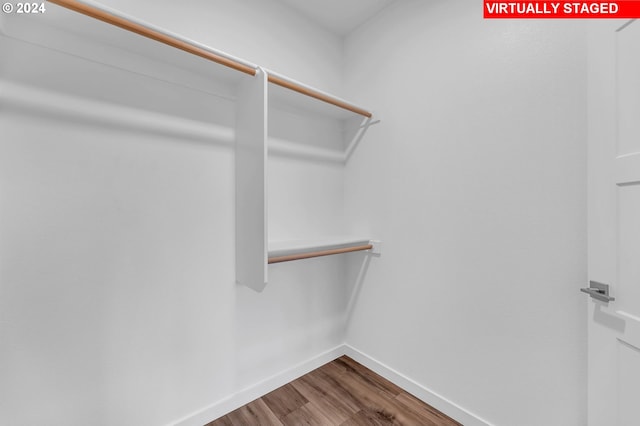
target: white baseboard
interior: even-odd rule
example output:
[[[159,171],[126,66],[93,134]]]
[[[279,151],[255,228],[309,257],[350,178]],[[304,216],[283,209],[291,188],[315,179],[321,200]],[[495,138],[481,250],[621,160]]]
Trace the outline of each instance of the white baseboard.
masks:
[[[343,355],[344,355],[344,345],[340,345],[284,371],[246,388],[205,408],[189,415],[175,422],[171,423],[172,426],[202,426],[248,403],[294,380],[323,365]]]
[[[349,345],[345,344],[343,348],[344,354],[405,390],[421,400],[466,426],[493,426],[492,424],[476,415],[461,407],[411,379]]]
[[[341,356],[346,355],[442,412],[467,426],[494,426],[490,423],[402,374],[347,344],[343,344],[318,355],[291,368],[246,388],[203,409],[189,415],[171,424],[171,426],[202,426],[256,399]]]

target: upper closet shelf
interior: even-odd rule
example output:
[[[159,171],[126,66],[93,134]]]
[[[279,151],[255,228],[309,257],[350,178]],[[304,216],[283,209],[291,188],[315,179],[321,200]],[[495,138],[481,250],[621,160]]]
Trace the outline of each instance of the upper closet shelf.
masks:
[[[60,0],[54,0],[46,3],[46,14],[0,14],[0,32],[7,43],[25,42],[46,48],[51,52],[66,54],[73,58],[85,60],[97,65],[102,65],[103,70],[112,74],[122,71],[164,82],[234,101],[237,97],[237,88],[240,82],[252,75],[220,63],[236,63],[238,68],[255,73],[256,65],[247,62],[154,27],[150,24],[128,17],[103,6],[93,6],[78,2],[60,2],[75,11],[82,7],[89,15],[73,12],[55,5]],[[13,57],[9,68],[22,68],[22,74],[16,72],[14,80],[18,83],[70,94],[91,91],[93,87],[102,87],[102,75],[90,74],[71,77],[75,85],[61,84],[55,72],[42,79],[42,69],[31,70],[28,54],[21,55],[18,50]],[[175,40],[174,44],[190,48],[193,53],[158,42],[162,35]],[[121,26],[95,18],[99,13],[118,22]],[[140,36],[135,30],[148,29],[153,38]],[[130,31],[122,30],[126,23],[131,27]],[[73,68],[66,73],[75,73]]]
[[[33,42],[46,45],[47,38],[42,29],[43,22],[55,29],[73,32],[77,36],[87,37],[97,41],[107,49],[111,47],[127,51],[140,56],[148,57],[204,75],[226,81],[237,82],[242,74],[256,76],[258,65],[170,32],[90,0],[49,0],[47,4],[55,4],[79,13],[71,15],[56,7],[49,7],[45,14],[23,15],[17,18],[5,15],[0,18],[0,31],[8,35],[21,38]],[[276,72],[266,70],[268,82],[279,89],[273,91],[276,98],[293,102],[297,106],[301,101],[304,109],[315,111],[337,118],[348,118],[354,114],[371,119],[372,113],[366,109],[320,90],[315,89]],[[220,67],[204,66],[212,62],[221,65]],[[306,100],[295,100],[301,94],[306,96]],[[295,92],[298,96],[284,93],[284,89],[290,92]],[[52,47],[67,51],[63,45]],[[163,45],[168,45],[175,49],[168,49]],[[30,29],[28,20],[34,26]],[[82,52],[91,57],[90,52]],[[131,56],[130,60],[135,61],[135,57]],[[133,38],[130,33],[137,34]],[[127,31],[121,31],[113,26]]]
[[[355,105],[347,101],[294,80],[270,70],[265,70],[268,76],[268,82],[272,84],[269,89],[269,99],[276,104],[286,104],[306,111],[341,120],[349,119],[357,115],[368,118],[372,118],[372,113],[364,108]]]

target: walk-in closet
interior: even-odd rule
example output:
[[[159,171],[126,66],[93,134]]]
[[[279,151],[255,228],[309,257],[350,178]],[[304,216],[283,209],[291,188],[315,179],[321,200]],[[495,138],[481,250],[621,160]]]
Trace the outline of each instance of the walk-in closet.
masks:
[[[0,16],[0,426],[100,426],[309,425],[628,426],[640,424],[640,312],[639,223],[637,118],[640,94],[640,24],[630,19],[486,19],[481,1],[407,0],[56,0],[24,4],[8,0]]]

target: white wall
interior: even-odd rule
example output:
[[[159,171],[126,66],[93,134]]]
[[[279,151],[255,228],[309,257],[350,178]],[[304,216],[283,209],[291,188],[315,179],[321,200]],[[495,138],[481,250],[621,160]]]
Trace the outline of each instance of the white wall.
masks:
[[[211,125],[232,126],[233,103],[178,86],[32,46],[3,44],[1,76],[0,202],[0,425],[160,425],[176,421],[332,348],[344,341],[341,312],[344,302],[342,260],[330,259],[270,268],[271,282],[261,295],[235,285],[235,195],[233,143],[204,136]],[[330,91],[341,91],[341,40],[270,0],[247,1],[133,2],[105,1],[111,7]],[[289,191],[301,191],[304,179],[291,177],[289,187],[282,169],[275,168],[272,173],[282,186],[273,188],[277,199],[285,200]],[[316,185],[326,175],[340,190],[330,195],[341,205],[342,174],[314,164]],[[278,159],[286,170],[305,169],[301,163]],[[281,207],[275,206],[275,221],[304,221],[310,217],[277,218]],[[342,211],[332,221],[342,223]],[[170,115],[193,121],[176,121]],[[179,72],[169,78],[180,81]]]
[[[345,197],[354,232],[384,239],[384,254],[370,263],[352,319],[348,343],[497,425],[583,425],[585,411],[583,301],[576,289],[586,280],[584,218],[585,60],[582,30],[578,22],[482,21],[479,9],[452,2],[399,1],[346,39],[345,70],[341,40],[271,0],[165,2],[105,0],[106,5],[374,108],[384,122],[372,129],[357,149],[347,169]],[[166,424],[201,409],[343,342],[341,318],[346,300],[344,258],[322,259],[270,267],[270,284],[262,295],[234,285],[234,193],[232,145],[183,136],[183,130],[163,134],[150,128],[173,126],[172,122],[144,114],[162,108],[161,99],[186,99],[213,111],[226,101],[205,99],[184,89],[148,82],[85,64],[89,72],[66,76],[50,65],[32,70],[34,80],[88,85],[100,69],[112,84],[99,105],[113,112],[111,120],[73,118],[56,110],[87,95],[78,90],[72,100],[35,93],[32,102],[51,101],[37,113],[21,104],[2,104],[0,156],[0,424]],[[282,236],[296,229],[338,229],[344,215],[335,199],[344,172],[329,165],[271,158],[272,231]],[[162,111],[205,122],[201,108],[180,107],[178,101]],[[20,80],[25,63],[3,62],[2,74]],[[118,94],[135,104],[135,112],[114,104],[116,87],[132,89]],[[216,124],[229,124],[229,115],[221,111],[210,118]],[[91,111],[97,104],[78,101],[77,111]],[[282,208],[292,193],[302,202]],[[130,124],[143,116],[151,126]],[[319,207],[323,215],[299,215]],[[321,192],[324,183],[332,186],[331,195]],[[150,96],[135,102],[137,90]]]
[[[581,21],[484,21],[479,6],[463,2],[399,0],[346,38],[345,94],[373,107],[383,123],[371,130],[354,155],[348,168],[346,196],[348,212],[356,228],[384,240],[384,255],[370,266],[357,303],[347,338],[349,344],[495,425],[586,425],[586,350],[585,301],[577,289],[586,282],[586,169],[586,43]]]

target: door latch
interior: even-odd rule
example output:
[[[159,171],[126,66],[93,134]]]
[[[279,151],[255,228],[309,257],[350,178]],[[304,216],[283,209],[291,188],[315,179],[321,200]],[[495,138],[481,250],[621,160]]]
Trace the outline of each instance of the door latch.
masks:
[[[581,288],[580,291],[589,294],[593,298],[602,301],[607,302],[616,300],[615,298],[609,295],[609,285],[601,283],[594,281],[590,281],[589,284],[590,284],[589,288]]]

